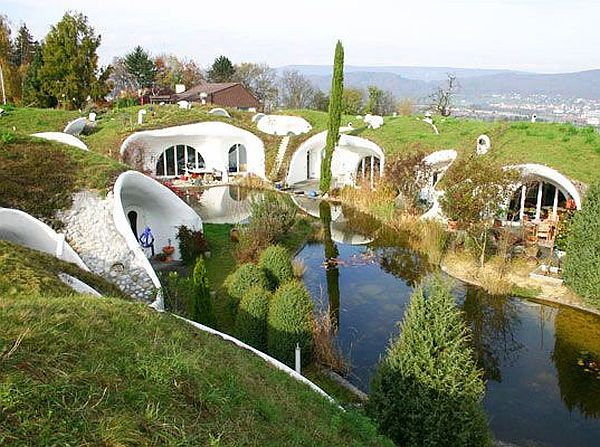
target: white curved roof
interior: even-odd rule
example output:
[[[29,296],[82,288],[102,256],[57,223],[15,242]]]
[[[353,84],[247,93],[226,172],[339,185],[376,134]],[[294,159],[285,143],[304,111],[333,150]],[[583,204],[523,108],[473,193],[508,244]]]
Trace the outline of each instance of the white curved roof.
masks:
[[[136,132],[125,139],[120,149],[120,154],[123,155],[127,147],[133,142],[142,140],[146,138],[164,138],[182,136],[196,136],[200,135],[205,136],[241,136],[255,140],[262,145],[262,140],[251,132],[223,122],[212,121],[210,122],[204,122],[152,130]]]
[[[44,139],[58,142],[75,147],[82,150],[89,151],[88,147],[79,139],[73,135],[61,132],[43,132],[39,133],[32,134],[32,136]]]
[[[267,134],[284,136],[290,133],[297,135],[303,134],[308,132],[313,128],[304,118],[296,116],[278,115],[267,115],[260,118],[257,122],[257,126],[259,130]]]
[[[427,156],[423,160],[423,162],[429,165],[445,164],[449,164],[456,159],[458,154],[455,150],[440,150],[442,151],[437,151]]]
[[[208,113],[208,114],[226,117],[229,118],[231,118],[231,116],[228,112],[228,111],[222,108],[212,108]]]
[[[161,287],[160,282],[151,265],[141,249],[137,236],[133,234],[127,215],[128,210],[139,211],[144,217],[143,223],[150,226],[155,238],[155,252],[159,252],[163,246],[167,245],[169,238],[178,251],[177,243],[175,236],[180,225],[184,225],[194,230],[202,229],[202,223],[199,216],[182,200],[168,188],[151,178],[137,171],[127,171],[119,176],[114,186],[114,199],[113,218],[116,228],[126,241],[128,246],[139,260],[157,288]]]
[[[545,165],[537,164],[521,164],[521,165],[510,166],[514,168],[519,169],[524,177],[531,176],[543,179],[555,184],[555,185],[560,187],[570,195],[576,203],[577,209],[580,209],[582,200],[579,192],[573,183],[565,176],[558,171]]]
[[[0,239],[6,240],[27,247],[50,254],[62,260],[73,263],[84,270],[89,271],[88,267],[84,263],[76,252],[64,241],[64,236],[57,233],[49,226],[25,212],[19,210],[6,208],[0,208]]]
[[[65,127],[63,131],[65,133],[73,135],[78,135],[84,130],[86,123],[86,118],[82,117],[74,120],[68,123]]]

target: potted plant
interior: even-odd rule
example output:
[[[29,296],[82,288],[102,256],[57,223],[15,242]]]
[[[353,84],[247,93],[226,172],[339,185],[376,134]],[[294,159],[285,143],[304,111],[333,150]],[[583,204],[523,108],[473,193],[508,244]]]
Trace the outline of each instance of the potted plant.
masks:
[[[165,262],[169,262],[173,259],[171,257],[175,250],[175,248],[171,243],[171,239],[168,239],[168,244],[162,248],[162,251],[166,256]]]

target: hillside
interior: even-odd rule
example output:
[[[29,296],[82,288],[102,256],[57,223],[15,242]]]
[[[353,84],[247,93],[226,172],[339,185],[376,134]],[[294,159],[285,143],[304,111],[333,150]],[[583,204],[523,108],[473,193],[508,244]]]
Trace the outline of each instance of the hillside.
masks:
[[[364,137],[373,141],[380,145],[388,155],[415,150],[417,147],[429,152],[446,149],[454,149],[463,154],[475,151],[477,137],[482,134],[488,134],[492,141],[492,150],[497,152],[508,163],[520,163],[525,162],[545,164],[576,180],[587,183],[595,179],[600,171],[600,134],[592,128],[577,128],[571,125],[554,123],[488,122],[450,118],[435,120],[441,135],[435,135],[430,126],[415,117],[386,117],[384,126],[377,130],[367,129],[362,121],[357,121],[355,117],[345,116],[342,120],[343,125],[351,121],[356,129],[351,134]],[[296,110],[288,112],[304,116],[314,127],[313,132],[325,130],[328,116],[323,112]]]
[[[63,270],[71,267],[44,254],[4,244],[0,250],[0,328],[0,445],[22,446],[81,445],[154,445],[275,446],[283,443],[292,446],[380,446],[392,444],[378,437],[373,426],[361,415],[353,411],[344,412],[305,385],[276,370],[257,357],[214,336],[203,333],[167,314],[160,314],[141,304],[135,304],[116,298],[99,298],[73,294],[61,288],[53,277],[54,269]],[[42,287],[13,288],[16,272],[24,279],[33,274]]]

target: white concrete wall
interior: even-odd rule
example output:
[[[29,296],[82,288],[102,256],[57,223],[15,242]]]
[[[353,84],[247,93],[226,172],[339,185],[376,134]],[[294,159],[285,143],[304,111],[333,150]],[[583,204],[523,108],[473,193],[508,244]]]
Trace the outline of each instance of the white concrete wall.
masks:
[[[50,254],[62,260],[76,264],[81,268],[88,271],[89,269],[74,250],[65,241],[64,235],[56,233],[52,228],[30,215],[20,210],[4,208],[0,208],[0,239],[6,240],[27,247]]]
[[[113,217],[116,228],[125,239],[130,249],[146,258],[137,239],[146,226],[150,226],[155,239],[154,245],[156,254],[160,252],[163,246],[167,245],[169,238],[175,249],[172,259],[180,259],[179,247],[176,237],[179,226],[184,225],[193,230],[202,230],[202,223],[200,217],[182,200],[173,192],[160,183],[147,176],[136,171],[127,171],[119,176],[114,187],[114,204]],[[131,211],[136,211],[138,215],[137,228],[139,235],[134,235],[127,215]]]
[[[341,180],[353,179],[356,170],[360,161],[367,156],[374,156],[380,159],[380,172],[383,172],[385,157],[383,150],[376,144],[366,139],[342,134],[332,156],[332,175],[334,179]],[[322,158],[322,152],[326,144],[326,130],[310,138],[301,145],[292,156],[286,180],[289,185],[303,181],[307,179],[307,153],[310,153],[310,177],[316,179],[320,178],[320,169]],[[341,182],[347,184],[352,182]]]
[[[75,147],[79,149],[87,151],[89,150],[87,146],[81,140],[74,136],[66,133],[58,132],[44,132],[32,134],[32,136],[43,139],[58,142]]]
[[[206,168],[213,169],[223,172],[225,181],[228,177],[229,159],[229,149],[236,144],[243,144],[247,152],[247,172],[265,178],[265,155],[264,144],[257,136],[250,132],[222,122],[205,122],[187,125],[178,126],[155,130],[137,132],[128,137],[123,143],[120,150],[122,156],[131,145],[140,144],[144,149],[144,169],[156,175],[161,175],[155,172],[157,162],[163,151],[172,146],[179,145],[187,145],[192,147],[201,154],[206,164]]]
[[[298,135],[308,133],[313,127],[304,118],[296,116],[276,115],[268,115],[260,118],[257,123],[258,129],[263,132],[272,135],[284,136],[290,134]]]

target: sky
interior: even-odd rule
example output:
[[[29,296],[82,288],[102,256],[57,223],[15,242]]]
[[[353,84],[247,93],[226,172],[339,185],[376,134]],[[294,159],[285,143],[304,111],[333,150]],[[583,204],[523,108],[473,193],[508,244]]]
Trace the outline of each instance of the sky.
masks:
[[[217,0],[207,1],[163,0],[0,0],[0,13],[5,13],[15,27],[24,21],[37,38],[42,38],[67,10],[83,12],[102,39],[99,52],[102,65],[109,64],[113,57],[125,54],[138,44],[155,54],[170,53],[196,60],[203,67],[210,65],[216,56],[224,54],[234,62],[265,62],[274,67],[295,64],[331,65],[336,39],[342,39],[346,55],[346,64],[364,66],[415,66],[500,68],[549,73],[568,72],[600,68],[600,0],[343,0],[297,0],[293,2],[282,0]]]

